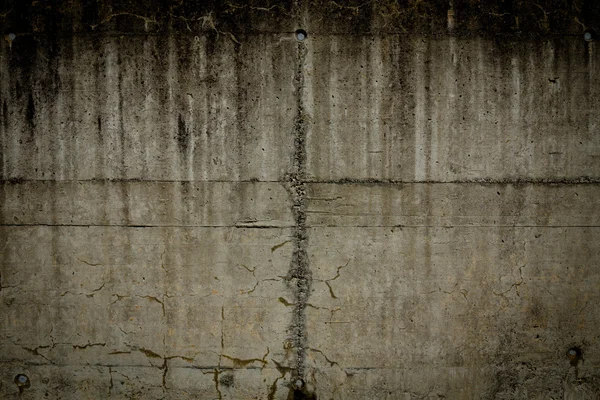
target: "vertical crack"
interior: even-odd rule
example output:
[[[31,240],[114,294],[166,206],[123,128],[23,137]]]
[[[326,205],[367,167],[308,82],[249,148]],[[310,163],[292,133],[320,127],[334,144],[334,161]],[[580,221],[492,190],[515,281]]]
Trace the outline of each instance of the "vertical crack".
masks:
[[[112,370],[112,368],[113,367],[109,366],[109,371],[110,379],[108,392],[108,396],[110,397],[112,393],[112,390],[114,386]]]
[[[287,183],[292,205],[292,213],[294,218],[293,239],[293,251],[291,265],[286,279],[296,298],[294,303],[293,320],[291,328],[292,341],[296,352],[296,362],[293,374],[299,379],[303,379],[305,372],[305,360],[307,348],[306,325],[305,311],[311,288],[312,278],[307,251],[308,237],[306,223],[306,152],[307,116],[303,98],[303,94],[305,82],[304,75],[304,67],[307,49],[304,43],[297,42],[297,59],[295,67],[294,81],[296,101],[296,113],[294,121],[294,149],[292,170],[287,177]]]

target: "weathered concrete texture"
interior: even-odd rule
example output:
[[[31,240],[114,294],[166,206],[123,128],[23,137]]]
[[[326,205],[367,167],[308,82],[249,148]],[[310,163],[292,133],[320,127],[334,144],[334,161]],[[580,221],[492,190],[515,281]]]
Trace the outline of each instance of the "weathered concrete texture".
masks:
[[[96,388],[83,395],[90,398],[139,390],[151,397],[162,397],[171,389],[208,392],[215,398],[220,385],[203,383],[203,374],[214,375],[227,374],[234,367],[254,369],[248,382],[280,377],[271,359],[286,360],[286,355],[282,345],[291,312],[279,302],[279,297],[289,297],[283,277],[289,266],[289,252],[278,241],[291,235],[288,229],[207,228],[161,227],[157,228],[40,226],[31,227],[14,226],[1,228],[4,241],[2,264],[2,362],[6,371],[23,371],[36,383],[35,387],[56,397],[80,395],[73,387],[83,383],[65,373],[63,386],[42,382],[46,374],[61,374],[59,367],[94,366],[89,378]],[[130,369],[133,376],[124,383],[109,388],[109,371],[127,375],[123,369]],[[7,395],[15,390],[3,379],[3,394]],[[186,375],[196,383],[183,384],[177,377]],[[230,395],[236,399],[235,390],[251,390],[244,385],[238,385]],[[260,383],[254,387],[266,393],[269,385]],[[40,394],[34,390],[29,395],[35,398]]]
[[[0,397],[16,396],[20,389],[12,382],[18,373],[27,374],[32,384],[22,392],[24,398],[287,398],[295,352],[287,342],[294,312],[284,302],[294,303],[294,293],[286,283],[292,257],[294,219],[285,177],[291,168],[294,149],[294,73],[296,43],[292,35],[265,34],[233,37],[213,31],[195,35],[166,34],[161,36],[69,35],[36,35],[20,32],[14,41],[2,41],[0,64],[0,107],[1,164],[0,293],[1,298]]]
[[[294,223],[289,209],[290,205],[287,192],[281,184],[265,182],[219,182],[185,181],[177,182],[133,181],[110,182],[104,181],[73,181],[61,182],[45,180],[33,181],[8,182],[0,187],[0,217],[3,224],[26,225],[92,225],[115,226],[202,226],[225,227],[231,226],[244,227],[291,227]]]
[[[505,40],[447,38],[438,40],[425,40],[420,37],[325,36],[311,40],[312,68],[307,72],[312,85],[314,117],[308,144],[309,175],[318,180],[375,178],[396,180],[439,181],[484,180],[571,179],[600,176],[600,137],[596,134],[600,126],[600,60],[594,45],[579,39]]]
[[[392,36],[322,36],[311,40],[307,72],[313,111],[308,140],[308,174],[315,183],[307,185],[309,254],[314,283],[307,316],[309,381],[320,398],[472,398],[533,399],[552,398],[593,399],[600,394],[598,347],[598,258],[598,179],[600,171],[598,54],[593,44],[573,39],[502,40],[446,38],[438,40]],[[582,348],[588,356],[574,368],[565,355],[569,347]]]
[[[584,42],[583,31],[600,32],[600,3],[592,0],[562,1],[397,0],[373,1],[97,1],[31,2],[10,0],[0,4],[0,336],[0,398],[115,399],[597,399],[600,394],[600,135],[600,54],[597,41]],[[309,34],[299,43],[293,32],[301,27]]]
[[[2,135],[4,152],[2,178],[71,180],[90,179],[203,180],[278,180],[288,171],[291,149],[292,121],[287,117],[294,109],[292,78],[294,69],[283,67],[294,64],[294,47],[277,35],[256,35],[242,46],[226,36],[211,33],[200,36],[74,36],[55,39],[26,35],[2,43],[4,56],[0,61],[0,78],[2,82]]]
[[[423,226],[436,227],[478,226],[495,227],[595,227],[600,225],[600,216],[597,211],[600,207],[600,189],[597,184],[518,184],[442,183],[364,184],[343,183],[339,184],[308,184],[308,225],[318,227],[348,226],[369,227],[416,227]]]
[[[593,398],[600,392],[600,375],[598,371],[598,288],[600,277],[596,267],[600,257],[596,244],[600,233],[597,227],[563,227],[418,226],[414,227],[364,227],[346,228],[342,236],[337,228],[312,228],[310,237],[315,244],[310,251],[315,291],[311,297],[308,321],[317,387],[321,398],[337,398],[356,397],[395,398],[444,395],[448,398],[556,398],[582,390],[586,395],[578,398]],[[585,346],[585,363],[578,368],[579,380],[565,378],[572,367],[564,355],[571,346]]]

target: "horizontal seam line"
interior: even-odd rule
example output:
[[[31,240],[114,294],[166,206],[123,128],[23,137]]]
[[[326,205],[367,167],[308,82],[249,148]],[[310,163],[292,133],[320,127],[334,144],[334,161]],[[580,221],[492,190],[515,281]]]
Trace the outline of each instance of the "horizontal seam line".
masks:
[[[403,225],[397,224],[399,225],[318,225],[306,226],[309,228],[346,228],[344,227],[352,228],[418,228],[427,227],[448,229],[451,228],[460,228],[464,227],[469,228],[493,228],[497,227],[504,228],[600,228],[600,225],[497,225],[424,225]]]
[[[281,229],[292,228],[292,225],[285,225],[281,226],[277,225],[146,225],[130,224],[132,225],[124,224],[49,224],[34,223],[30,224],[0,224],[0,227],[34,227],[38,226],[59,227],[117,227],[140,228],[159,228],[163,227],[184,228],[241,228],[264,229]]]
[[[469,184],[492,185],[589,185],[600,184],[600,178],[576,178],[565,180],[486,180],[488,179],[438,181],[430,180],[377,180],[363,179],[317,180],[304,180],[303,182],[307,184],[373,185],[417,184]],[[286,180],[159,180],[127,179],[92,179],[70,180],[28,179],[16,179],[1,179],[0,184],[48,183],[56,184],[67,183],[192,183],[196,184],[201,183],[229,183],[233,184],[242,183],[270,183],[287,184]]]
[[[0,224],[0,227],[110,227],[133,228],[234,228],[243,229],[247,228],[252,229],[286,229],[293,228],[293,225],[196,225],[138,225],[108,224],[33,224]],[[600,225],[504,225],[498,224],[474,225],[404,225],[400,224],[390,225],[353,225],[337,224],[335,225],[327,224],[307,225],[307,228],[404,228],[416,228],[427,227],[448,229],[465,227],[466,228],[568,228],[600,228]]]

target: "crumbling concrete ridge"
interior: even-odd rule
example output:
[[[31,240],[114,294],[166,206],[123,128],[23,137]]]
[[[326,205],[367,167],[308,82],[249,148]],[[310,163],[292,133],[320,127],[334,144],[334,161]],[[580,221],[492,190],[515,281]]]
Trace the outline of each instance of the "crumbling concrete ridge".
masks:
[[[170,1],[79,0],[52,2],[6,0],[0,4],[0,340],[0,398],[43,399],[596,399],[600,394],[600,272],[600,36],[600,2],[434,0]]]
[[[307,345],[306,330],[306,308],[311,289],[311,274],[307,250],[308,246],[308,239],[306,221],[307,217],[306,212],[307,208],[306,201],[306,142],[308,119],[304,104],[304,88],[305,84],[304,73],[306,53],[307,49],[303,42],[299,41],[297,45],[297,61],[294,78],[296,102],[296,115],[294,123],[294,149],[292,167],[292,172],[288,177],[293,216],[295,224],[293,231],[294,237],[292,259],[289,273],[287,278],[295,293],[295,300],[293,320],[291,329],[293,336],[293,341],[296,352],[296,365],[294,375],[294,390],[300,390],[304,389],[305,363]]]

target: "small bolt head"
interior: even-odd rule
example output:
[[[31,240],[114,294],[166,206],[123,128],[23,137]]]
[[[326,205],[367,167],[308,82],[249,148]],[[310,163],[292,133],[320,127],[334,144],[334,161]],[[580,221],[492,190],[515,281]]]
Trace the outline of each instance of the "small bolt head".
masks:
[[[584,34],[584,40],[588,42],[592,41],[593,39],[593,35],[591,31],[586,31]]]
[[[19,374],[15,377],[14,382],[18,387],[22,388],[26,388],[30,386],[30,382],[28,377],[24,374]]]
[[[568,349],[566,353],[567,357],[570,362],[572,366],[576,366],[578,363],[582,358],[582,352],[580,348],[576,347],[571,347],[573,348]]]
[[[297,40],[299,41],[303,41],[307,38],[307,34],[305,30],[300,29],[295,32]]]
[[[303,381],[299,379],[297,381],[296,379],[295,385],[297,389],[301,389],[303,385]]]
[[[12,33],[9,33],[8,36],[9,40],[14,41],[16,38],[16,34]]]

